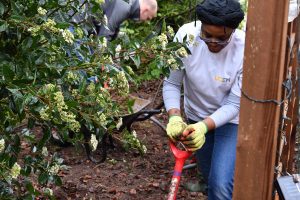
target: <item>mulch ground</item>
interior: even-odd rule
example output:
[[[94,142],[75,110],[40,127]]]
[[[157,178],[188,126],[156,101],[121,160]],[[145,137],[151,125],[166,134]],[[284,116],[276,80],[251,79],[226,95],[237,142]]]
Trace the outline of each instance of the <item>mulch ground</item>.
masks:
[[[166,134],[161,128],[149,120],[133,123],[132,129],[136,131],[138,138],[147,146],[147,153],[143,156],[134,150],[125,151],[120,142],[114,138],[114,143],[115,147],[108,149],[107,158],[104,163],[96,164],[88,160],[83,148],[68,147],[64,148],[51,146],[52,151],[58,152],[60,156],[64,159],[65,164],[70,167],[69,170],[62,172],[63,187],[52,188],[57,199],[113,199],[117,200],[138,199],[151,199],[155,200],[162,199],[167,199],[168,191],[172,175],[172,171],[175,163],[172,153],[170,151]],[[137,90],[132,92],[132,94],[141,98],[149,99],[155,103],[150,106],[154,106],[162,101],[161,92],[160,81],[150,81],[143,84]],[[197,173],[196,169],[184,170],[181,178],[180,185],[177,196],[177,200],[184,199],[192,199],[203,200],[207,197],[199,192],[191,192],[184,189],[183,184],[189,181],[195,181]],[[165,124],[167,119],[166,112],[155,116],[159,121]],[[118,133],[115,137],[117,139]]]

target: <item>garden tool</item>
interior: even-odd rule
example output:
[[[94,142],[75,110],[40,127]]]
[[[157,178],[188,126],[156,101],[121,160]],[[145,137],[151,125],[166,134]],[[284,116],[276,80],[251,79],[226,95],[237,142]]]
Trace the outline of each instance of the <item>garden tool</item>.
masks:
[[[192,152],[188,151],[184,151],[177,148],[175,144],[170,140],[170,147],[173,154],[175,158],[175,165],[171,183],[168,196],[168,200],[175,200],[178,189],[183,166],[185,162],[192,154]]]

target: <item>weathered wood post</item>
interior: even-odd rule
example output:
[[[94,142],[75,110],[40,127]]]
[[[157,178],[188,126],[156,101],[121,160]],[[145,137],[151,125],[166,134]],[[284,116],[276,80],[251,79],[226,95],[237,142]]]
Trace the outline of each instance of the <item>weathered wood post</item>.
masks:
[[[261,100],[274,99],[279,101],[281,100],[285,55],[287,30],[288,0],[249,0],[246,39],[245,55],[243,75],[243,92],[245,92],[241,99],[240,123],[239,127],[236,164],[234,190],[233,198],[237,200],[267,200],[272,199],[272,193],[274,176],[274,172],[280,114],[280,107],[272,102],[266,103],[250,100],[250,98]]]

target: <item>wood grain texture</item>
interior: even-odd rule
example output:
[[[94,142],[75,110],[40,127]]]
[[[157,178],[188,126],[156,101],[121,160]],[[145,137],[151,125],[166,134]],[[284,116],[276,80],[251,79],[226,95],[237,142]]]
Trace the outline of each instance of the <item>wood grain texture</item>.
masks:
[[[270,0],[249,0],[246,37],[245,57],[244,61],[243,80],[243,91],[253,98],[262,100],[269,99],[281,100],[285,56],[287,28],[288,0],[282,0],[278,1]],[[272,194],[277,141],[279,122],[280,107],[273,103],[260,103],[252,101],[242,95],[241,102],[240,121],[238,138],[234,190],[233,199],[240,200],[267,200],[272,199]]]

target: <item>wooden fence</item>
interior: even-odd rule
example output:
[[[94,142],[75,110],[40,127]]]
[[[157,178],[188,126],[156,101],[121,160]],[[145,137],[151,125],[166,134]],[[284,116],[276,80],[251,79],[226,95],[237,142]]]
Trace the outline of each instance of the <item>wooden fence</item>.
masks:
[[[266,200],[278,198],[274,189],[274,182],[275,178],[287,172],[294,173],[295,168],[294,163],[294,154],[296,127],[298,121],[297,117],[299,100],[297,68],[298,67],[297,56],[299,43],[298,18],[288,24],[288,12],[289,0],[249,0],[246,37],[245,58],[244,62],[242,95],[241,102],[239,133],[238,139],[234,191],[233,198],[237,200]]]

